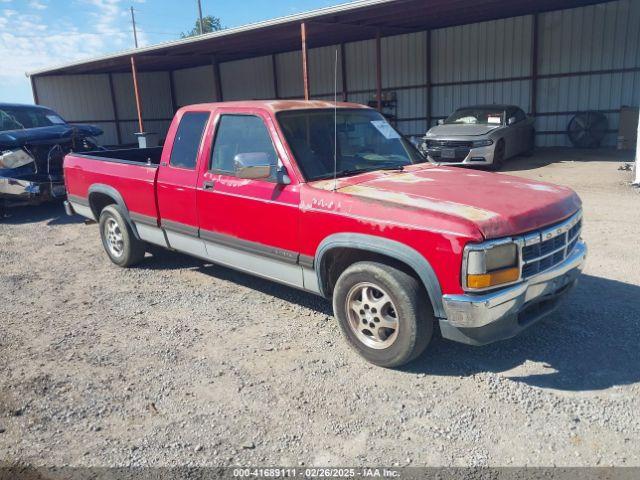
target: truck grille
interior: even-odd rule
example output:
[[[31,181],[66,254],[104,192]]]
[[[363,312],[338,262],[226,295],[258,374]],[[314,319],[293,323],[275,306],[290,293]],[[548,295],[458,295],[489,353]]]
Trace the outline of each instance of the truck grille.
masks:
[[[525,236],[522,251],[522,258],[523,262],[522,277],[526,279],[543,272],[564,261],[574,248],[580,237],[582,225],[582,214],[579,212],[569,219],[559,224],[544,230],[532,233]]]

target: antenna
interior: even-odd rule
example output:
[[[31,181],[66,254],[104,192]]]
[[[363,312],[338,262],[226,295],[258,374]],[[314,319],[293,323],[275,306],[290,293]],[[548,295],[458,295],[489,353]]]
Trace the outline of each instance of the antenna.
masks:
[[[334,75],[334,186],[333,191],[335,192],[337,189],[337,75],[338,55],[338,51],[336,48],[335,52]]]

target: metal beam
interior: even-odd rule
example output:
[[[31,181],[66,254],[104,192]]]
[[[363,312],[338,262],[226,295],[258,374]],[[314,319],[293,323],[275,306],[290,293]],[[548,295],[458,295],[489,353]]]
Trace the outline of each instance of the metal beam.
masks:
[[[139,90],[137,75],[137,71],[135,58],[136,57],[132,56],[130,57],[132,73],[136,105],[138,117],[139,133],[144,133],[144,127],[142,115],[142,103]]]
[[[31,86],[34,102],[37,106],[39,103],[39,98],[34,76],[33,75],[29,77]]]
[[[310,91],[309,76],[308,61],[307,38],[307,33],[306,24],[302,21],[301,26],[302,57],[303,80],[304,94],[304,99],[308,101],[310,98]]]
[[[426,33],[426,78],[427,100],[427,131],[431,127],[432,117],[433,107],[432,109],[433,98],[432,75],[432,56],[431,52],[432,48],[432,33],[430,29]]]
[[[212,64],[214,80],[214,87],[215,101],[219,102],[223,101],[223,95],[221,79],[219,63],[216,57],[212,57]]]
[[[376,41],[375,45],[376,49],[376,99],[377,109],[380,113],[382,110],[382,83],[381,60],[381,33],[380,29],[377,29],[376,34]]]
[[[113,81],[113,76],[110,72],[108,75],[110,94],[114,116],[114,120],[115,124],[117,144],[122,144],[119,115],[115,93]]]
[[[278,79],[277,70],[276,55],[272,53],[271,57],[272,63],[272,72],[274,87],[274,94],[276,99],[280,98],[279,97]]]
[[[348,101],[347,73],[346,68],[346,49],[344,43],[341,43],[340,46],[341,65],[342,81],[342,99],[344,102]]]
[[[168,72],[169,76],[169,81],[170,97],[172,108],[173,114],[175,114],[178,108],[177,103],[175,92],[174,73],[174,71],[170,71]]]
[[[537,101],[538,79],[539,48],[539,13],[534,13],[532,17],[532,37],[531,60],[531,84],[530,88],[531,92],[530,105],[530,114],[535,117],[537,113]]]

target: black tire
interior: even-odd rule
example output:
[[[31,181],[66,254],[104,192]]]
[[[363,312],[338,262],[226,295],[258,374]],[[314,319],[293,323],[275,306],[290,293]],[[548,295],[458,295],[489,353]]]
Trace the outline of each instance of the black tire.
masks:
[[[342,331],[351,347],[368,361],[376,365],[387,368],[399,367],[415,359],[423,353],[432,338],[434,326],[434,314],[427,295],[418,280],[406,273],[390,266],[375,262],[359,262],[352,265],[343,272],[337,281],[333,294],[333,308]],[[371,285],[371,292],[377,291],[388,297],[379,297],[381,302],[386,298],[390,298],[390,307],[382,307],[379,312],[371,306],[362,314],[367,305],[363,298],[364,294],[360,296],[363,309],[359,311],[349,308],[347,304],[362,285]],[[391,318],[399,327],[395,330],[379,327],[383,323],[374,323],[376,313],[384,322]],[[371,325],[370,337],[360,330]],[[386,340],[379,342],[380,336],[387,336]],[[372,334],[373,329],[385,334]],[[365,322],[365,314],[371,315],[369,319]],[[388,308],[388,312],[382,312],[382,308]],[[378,343],[376,348],[368,345]],[[381,305],[375,302],[371,305]],[[391,342],[385,347],[385,342]]]
[[[530,135],[528,147],[526,151],[521,154],[525,157],[530,157],[534,154],[535,146],[535,138],[536,136],[535,129],[533,129]]]
[[[493,162],[490,166],[490,170],[495,171],[499,171],[503,167],[505,159],[505,143],[503,139],[501,139],[497,142],[494,153]]]
[[[117,205],[109,205],[102,210],[99,220],[100,233],[104,249],[112,262],[121,267],[128,267],[138,263],[145,257],[145,243],[137,239],[133,233],[129,224],[125,219],[120,209]],[[111,233],[108,232],[112,228]]]

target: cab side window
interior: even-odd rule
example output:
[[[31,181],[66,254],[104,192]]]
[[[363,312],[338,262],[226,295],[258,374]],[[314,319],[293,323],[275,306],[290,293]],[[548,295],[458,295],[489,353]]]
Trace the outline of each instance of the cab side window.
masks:
[[[222,115],[218,123],[212,153],[211,170],[233,176],[235,175],[234,159],[236,155],[243,153],[267,153],[271,164],[275,166],[277,157],[268,131],[262,119],[252,115]]]
[[[210,114],[207,112],[189,112],[184,114],[181,120],[175,137],[170,159],[170,165],[174,167],[189,169],[195,169],[198,152],[206,124]]]

